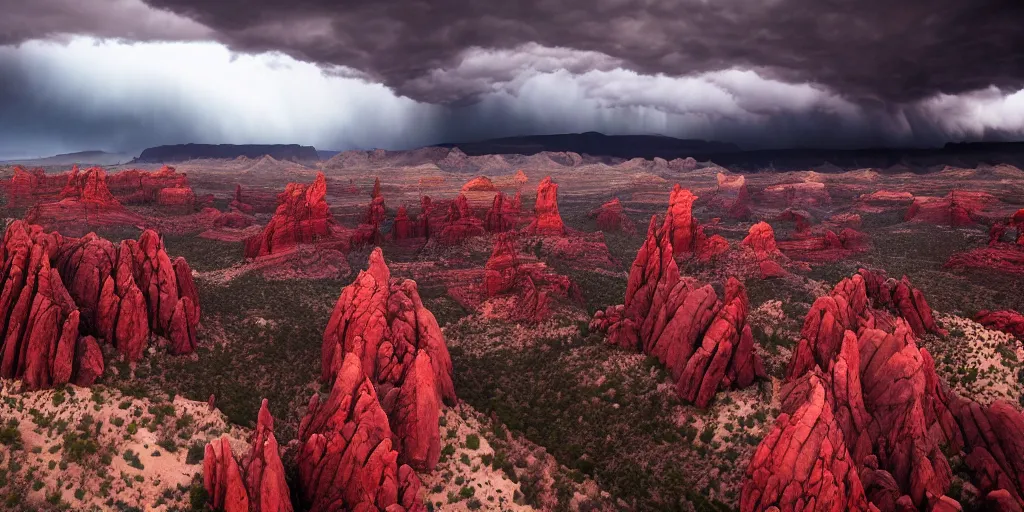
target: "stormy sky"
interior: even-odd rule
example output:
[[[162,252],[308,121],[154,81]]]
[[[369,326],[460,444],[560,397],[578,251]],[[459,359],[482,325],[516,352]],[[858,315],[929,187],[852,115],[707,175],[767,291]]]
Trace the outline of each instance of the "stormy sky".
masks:
[[[473,0],[219,0],[0,0],[0,160],[93,149],[134,152],[151,145],[178,143],[302,143],[322,149],[403,148],[443,142],[525,134],[599,131],[610,134],[651,133],[734,142],[745,148],[938,145],[951,140],[1024,140],[1024,3],[1017,0],[527,0],[504,2]]]

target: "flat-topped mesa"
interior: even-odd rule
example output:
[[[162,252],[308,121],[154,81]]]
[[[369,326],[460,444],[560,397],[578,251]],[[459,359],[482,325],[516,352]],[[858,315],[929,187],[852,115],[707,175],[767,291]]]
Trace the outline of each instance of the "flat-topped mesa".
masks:
[[[831,197],[824,183],[812,181],[779,184],[768,187],[761,192],[761,200],[765,203],[785,207],[817,207],[831,204]]]
[[[591,328],[607,331],[609,343],[643,352],[656,357],[669,369],[681,397],[701,407],[707,406],[718,389],[747,387],[757,378],[765,375],[760,359],[755,352],[750,327],[746,324],[747,300],[743,285],[733,277],[728,280],[725,302],[720,301],[711,285],[701,286],[691,279],[680,276],[667,229],[657,229],[657,218],[653,217],[649,226],[647,238],[631,268],[624,305],[611,307],[595,315]]]
[[[497,187],[494,184],[491,179],[486,176],[478,176],[465,183],[461,188],[461,192],[492,192],[497,191]]]
[[[692,194],[689,189],[683,188],[677,183],[670,194],[669,203],[662,228],[666,232],[677,258],[686,258],[694,256],[703,261],[708,261],[715,257],[728,251],[729,245],[727,241],[719,235],[707,237],[703,228],[692,214],[692,205],[698,197]]]
[[[558,184],[552,181],[551,176],[546,176],[538,186],[535,207],[535,218],[527,228],[527,232],[532,235],[555,236],[565,235],[566,230],[558,209],[557,196]]]
[[[240,459],[234,458],[227,435],[212,441],[206,445],[203,463],[203,482],[208,498],[208,505],[215,510],[247,512],[291,512],[293,508],[277,441],[273,432],[273,419],[267,407],[267,400],[263,399],[258,415],[258,422],[252,435],[249,454]]]
[[[491,208],[487,212],[484,219],[484,228],[491,233],[498,233],[507,231],[511,229],[515,226],[519,213],[519,209],[503,192],[498,192],[494,197]]]
[[[0,296],[0,378],[22,378],[27,389],[47,388],[70,383],[86,386],[91,384],[104,372],[104,362],[101,350],[93,336],[80,336],[80,311],[65,287],[57,269],[51,267],[51,260],[64,242],[60,234],[43,232],[42,228],[18,220],[12,223],[6,231],[0,253],[3,263],[2,288],[4,292]]]
[[[973,191],[953,190],[943,197],[928,197],[922,196],[916,197],[905,214],[905,220],[925,222],[956,227],[971,225],[976,222],[981,214],[990,206],[998,204],[998,199],[988,193]]]
[[[590,217],[595,219],[599,230],[607,232],[622,231],[630,233],[635,232],[636,228],[635,224],[629,217],[624,214],[624,209],[618,197],[606,202],[590,213]]]
[[[293,249],[297,244],[313,243],[323,239],[329,239],[336,236],[337,224],[326,201],[326,181],[323,173],[318,172],[315,181],[309,185],[289,182],[284,192],[278,196],[279,203],[274,215],[270,221],[259,234],[245,240],[245,256],[250,259]]]
[[[492,297],[510,291],[516,285],[519,268],[519,262],[516,251],[514,236],[508,233],[502,233],[495,237],[495,241],[491,256],[485,265],[484,287],[487,297]]]
[[[405,449],[401,451],[403,460],[418,469],[431,469],[436,465],[440,448],[437,418],[440,400],[450,404],[455,401],[451,361],[443,335],[432,313],[425,308],[413,280],[391,278],[380,248],[375,248],[369,257],[369,268],[358,275],[353,283],[344,288],[334,309],[323,337],[321,380],[327,383],[335,381],[345,358],[353,354],[362,366],[362,370],[381,391],[384,409],[392,420],[392,426],[401,437],[397,440]]]
[[[388,415],[383,409],[374,386],[363,370],[364,366],[356,352],[348,352],[341,361],[329,396],[322,403],[318,395],[312,396],[306,414],[301,421],[298,432],[299,448],[297,458],[299,494],[306,510],[321,512],[340,512],[350,510],[424,511],[425,507],[419,500],[420,480],[411,466],[397,462],[402,456],[392,444],[403,435],[391,428]],[[415,411],[421,405],[429,406],[431,395],[418,388],[414,394],[422,400],[407,402],[405,412]],[[433,428],[437,429],[438,416],[432,416]],[[417,371],[415,375],[424,376],[430,374]]]
[[[112,173],[107,176],[107,184],[114,196],[118,198],[122,204],[159,204],[167,206],[184,207],[193,207],[195,202],[195,196],[189,184],[186,174],[177,172],[173,167],[164,166],[156,171],[149,171],[134,169],[126,170],[116,173]]]
[[[751,214],[750,199],[744,175],[731,176],[721,172],[717,174],[717,189],[712,199],[711,203],[720,207],[726,210],[728,217],[735,219],[747,219]]]
[[[454,245],[464,242],[467,238],[485,235],[484,222],[473,215],[472,210],[465,195],[461,194],[449,204],[447,215],[441,223],[442,227],[438,236],[439,242],[449,245]]]

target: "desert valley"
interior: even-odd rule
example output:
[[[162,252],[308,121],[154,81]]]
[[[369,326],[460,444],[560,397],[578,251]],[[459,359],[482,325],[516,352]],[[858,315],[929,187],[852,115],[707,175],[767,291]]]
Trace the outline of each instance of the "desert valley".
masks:
[[[293,149],[197,158],[179,146],[120,165],[0,166],[2,235],[0,288],[0,510],[316,511],[529,510],[561,511],[738,510],[1021,511],[1024,501],[1024,177],[1017,161],[932,160],[868,167],[846,161],[767,169],[737,160],[598,157],[564,150],[517,154],[436,146],[404,151],[345,151],[328,157]]]

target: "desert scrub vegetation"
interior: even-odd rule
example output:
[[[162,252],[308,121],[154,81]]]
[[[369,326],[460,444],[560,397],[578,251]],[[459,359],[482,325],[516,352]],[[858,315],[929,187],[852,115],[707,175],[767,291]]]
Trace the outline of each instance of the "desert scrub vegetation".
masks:
[[[176,357],[160,353],[143,359],[134,370],[134,378],[129,377],[130,372],[123,372],[111,382],[127,394],[172,396],[176,393],[191,400],[204,401],[214,394],[216,406],[227,415],[232,423],[249,426],[254,425],[261,400],[267,397],[273,415],[279,422],[279,438],[293,437],[301,405],[307,402],[310,395],[309,385],[317,380],[319,373],[321,338],[331,312],[344,283],[337,280],[268,280],[253,271],[219,286],[201,279],[197,281],[203,315],[196,356]],[[158,414],[153,414],[154,421],[166,421]]]
[[[201,272],[226,268],[243,261],[243,244],[239,242],[229,242],[200,238],[194,234],[186,235],[179,235],[163,234],[162,236],[167,253],[172,258],[179,256],[184,257],[192,269]]]
[[[662,365],[643,356],[605,346],[599,336],[548,336],[534,332],[535,344],[512,347],[502,343],[501,323],[481,323],[469,317],[447,333],[455,371],[456,387],[461,398],[484,414],[494,414],[501,422],[533,443],[545,447],[560,463],[584,476],[592,477],[602,488],[640,509],[666,509],[689,503],[718,506],[697,490],[690,477],[706,465],[696,453],[697,442],[674,419],[684,407],[675,396]],[[496,450],[491,463],[503,468],[507,463]],[[489,350],[480,348],[480,339],[496,340]],[[524,483],[523,494],[530,496],[530,482]],[[707,454],[717,454],[726,448],[708,449]],[[716,460],[717,456],[706,456],[706,461]]]

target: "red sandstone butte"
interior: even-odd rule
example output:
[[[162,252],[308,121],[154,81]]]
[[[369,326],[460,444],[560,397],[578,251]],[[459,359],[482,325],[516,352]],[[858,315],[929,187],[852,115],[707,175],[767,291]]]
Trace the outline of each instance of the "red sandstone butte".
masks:
[[[392,279],[381,250],[377,248],[370,255],[369,268],[358,275],[353,283],[343,289],[324,334],[322,352],[322,380],[329,383],[335,380],[343,360],[353,354],[361,363],[363,372],[383,391],[382,402],[395,431],[402,435],[395,441],[407,449],[400,450],[403,461],[418,469],[430,470],[436,465],[440,451],[438,419],[440,401],[454,403],[455,397],[451,361],[443,335],[433,315],[423,305],[414,280]],[[423,375],[424,367],[430,368],[430,375]]]
[[[440,222],[441,228],[438,237],[441,243],[449,245],[456,245],[471,237],[486,235],[483,221],[473,215],[472,210],[465,195],[461,194],[450,203],[446,217]]]
[[[388,417],[358,355],[354,352],[347,352],[338,367],[330,394],[322,403],[318,395],[312,396],[305,417],[301,420],[298,433],[299,448],[297,457],[299,493],[306,509],[314,512],[356,510],[420,511],[426,509],[419,500],[420,480],[411,466],[398,464],[399,455],[393,444],[397,436],[390,427]],[[418,395],[424,390],[417,388],[414,393]]]
[[[623,231],[630,233],[635,232],[636,228],[632,220],[624,214],[624,209],[618,197],[604,203],[597,209],[591,212],[590,216],[595,219],[599,230],[606,232]]]
[[[630,270],[624,305],[611,307],[595,315],[591,327],[607,332],[609,343],[627,348],[638,349],[657,358],[670,370],[680,397],[706,408],[718,389],[746,387],[765,374],[760,359],[755,352],[750,327],[746,324],[747,302],[746,292],[739,281],[732,278],[727,281],[725,302],[719,301],[713,288],[681,277],[674,258],[668,222],[659,230],[654,216],[649,226],[647,238]]]
[[[680,258],[694,256],[701,261],[707,261],[728,251],[729,245],[727,241],[719,235],[707,237],[703,228],[692,214],[692,206],[697,197],[677,183],[670,194],[668,209],[666,213],[662,228],[666,233],[673,247],[673,253]]]
[[[216,439],[206,446],[203,464],[203,481],[210,505],[215,510],[247,512],[291,512],[293,509],[277,442],[273,432],[273,419],[267,407],[267,400],[263,399],[259,413],[257,425],[252,435],[250,452],[244,459],[235,460],[227,436]]]
[[[565,234],[566,230],[558,210],[557,197],[558,184],[554,183],[549,175],[538,184],[535,208],[535,218],[527,229],[528,234],[536,235],[559,236]]]
[[[742,174],[733,176],[723,173],[717,173],[717,189],[711,201],[711,203],[720,207],[726,210],[728,217],[735,219],[745,219],[749,217],[751,213],[749,192],[748,191],[745,178]]]
[[[761,221],[749,228],[748,234],[741,243],[742,246],[749,248],[753,255],[753,259],[757,266],[759,278],[765,279],[785,276],[787,272],[779,262],[783,257],[777,246],[773,229],[768,223]]]
[[[320,239],[335,237],[337,225],[326,201],[326,181],[323,173],[318,172],[315,181],[309,185],[290,183],[279,197],[279,204],[273,217],[260,233],[245,241],[245,257],[252,258],[287,251],[299,244],[311,243]]]
[[[943,197],[917,197],[907,210],[904,220],[910,220],[940,224],[957,227],[973,224],[981,213],[990,206],[998,203],[998,199],[990,194],[984,192],[953,190]]]
[[[516,283],[519,267],[519,263],[516,251],[514,238],[507,234],[501,234],[496,237],[492,253],[485,266],[484,285],[485,293],[489,298],[506,292],[512,289]]]
[[[517,222],[520,211],[519,205],[514,204],[504,193],[498,192],[494,197],[491,207],[486,214],[484,220],[484,228],[491,233],[498,233],[507,231],[513,228]]]
[[[491,179],[485,176],[479,176],[467,182],[461,187],[461,192],[470,192],[474,191],[481,192],[489,192],[498,191]]]

